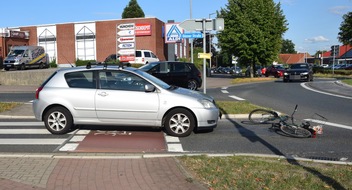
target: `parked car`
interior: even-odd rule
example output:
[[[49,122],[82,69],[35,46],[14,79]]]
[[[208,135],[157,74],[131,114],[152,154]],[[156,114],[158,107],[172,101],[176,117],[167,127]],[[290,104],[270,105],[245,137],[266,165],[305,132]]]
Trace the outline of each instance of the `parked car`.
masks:
[[[6,71],[8,71],[12,69],[24,70],[28,68],[37,68],[41,69],[50,67],[49,66],[49,57],[42,46],[13,46],[5,59],[3,64]]]
[[[234,67],[230,67],[230,74],[237,76],[242,76],[242,69],[241,68],[237,66],[232,66]]]
[[[254,75],[252,76],[257,77],[258,77],[262,76],[262,67],[259,65],[254,65],[256,66],[252,69],[255,70]],[[251,68],[249,65],[246,69],[245,74],[246,77],[249,77],[251,73]]]
[[[202,93],[169,85],[157,78],[139,69],[130,67],[120,68],[108,65],[104,66],[63,68],[58,70],[54,73],[37,89],[33,106],[33,111],[37,120],[44,121],[45,127],[53,134],[64,134],[74,129],[74,126],[80,124],[97,126],[104,125],[114,125],[155,127],[164,128],[167,134],[174,136],[181,137],[187,136],[191,134],[193,130],[212,129],[216,127],[220,113],[213,98]]]
[[[159,59],[152,51],[148,50],[136,50],[135,53],[135,61],[129,61],[130,64],[147,64],[151,62],[155,62],[159,61]]]
[[[311,66],[307,63],[298,63],[294,64],[290,64],[289,66],[284,73],[283,80],[285,82],[293,81],[296,80],[313,81],[313,70]]]
[[[194,64],[186,62],[168,61],[162,61],[160,62],[154,62],[144,65],[139,68],[140,69],[162,80],[170,85],[173,85],[186,88],[193,90],[196,90],[201,87],[202,83],[202,81],[201,72],[196,68]]]
[[[282,77],[285,71],[285,68],[281,65],[272,65],[268,67],[267,68],[265,72],[265,75],[266,77],[271,76],[275,76],[273,77],[278,78]]]

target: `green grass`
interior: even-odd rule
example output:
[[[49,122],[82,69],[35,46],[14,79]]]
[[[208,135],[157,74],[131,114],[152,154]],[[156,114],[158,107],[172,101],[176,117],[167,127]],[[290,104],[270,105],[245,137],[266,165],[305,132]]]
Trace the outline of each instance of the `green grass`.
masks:
[[[342,81],[344,83],[352,86],[352,79],[345,79],[340,81]]]
[[[352,166],[342,165],[324,164],[309,162],[299,162],[294,160],[278,159],[254,157],[237,156],[219,157],[197,156],[184,156],[178,158],[181,162],[193,175],[195,179],[207,185],[209,189],[215,190],[232,189],[318,189],[348,189],[352,188]]]
[[[257,106],[248,102],[249,101],[217,101],[216,103],[220,110],[222,114],[247,114],[251,111],[258,108],[262,108],[262,107]]]
[[[11,102],[7,103],[6,101],[6,103],[0,102],[0,112],[4,112],[5,111],[10,110],[15,107],[19,105],[21,104],[16,102]]]

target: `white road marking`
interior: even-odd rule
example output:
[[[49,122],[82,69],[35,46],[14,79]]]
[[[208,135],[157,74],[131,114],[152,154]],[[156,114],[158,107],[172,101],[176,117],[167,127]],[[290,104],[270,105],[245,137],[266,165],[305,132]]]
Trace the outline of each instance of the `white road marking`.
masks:
[[[0,129],[0,134],[52,134],[46,129]]]
[[[165,140],[167,144],[168,150],[168,152],[184,152],[182,145],[178,137],[169,136],[165,134],[164,133],[165,137]]]
[[[3,145],[59,145],[65,142],[67,140],[65,139],[54,139],[52,138],[48,139],[42,138],[38,139],[36,138],[24,139],[14,138],[8,139],[4,138],[6,139],[0,139],[0,144]]]
[[[348,99],[352,99],[351,97],[349,97],[341,95],[334,94],[326,92],[321,91],[311,88],[306,85],[306,83],[301,83],[300,85],[304,88],[308,90],[323,94],[337,97]]]
[[[303,120],[308,121],[320,124],[331,126],[341,128],[352,130],[352,126],[349,126],[341,124],[334,123],[330,122],[324,121],[313,119],[305,119]]]
[[[239,101],[244,101],[245,99],[232,95],[229,96],[229,97]]]
[[[221,90],[222,93],[228,94],[229,92],[226,90]]]

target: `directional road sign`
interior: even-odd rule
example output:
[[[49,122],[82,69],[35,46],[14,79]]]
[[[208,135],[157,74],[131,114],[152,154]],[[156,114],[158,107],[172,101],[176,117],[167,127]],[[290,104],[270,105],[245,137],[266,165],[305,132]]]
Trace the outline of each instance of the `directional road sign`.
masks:
[[[181,36],[181,38],[192,38],[190,39],[197,38],[203,38],[203,34],[199,32],[197,33],[183,33]]]
[[[209,53],[198,53],[198,58],[210,59],[211,58],[211,54]]]
[[[188,31],[203,31],[203,25],[202,19],[189,19],[191,20],[186,20],[179,24],[179,26]],[[205,28],[204,28],[206,31],[213,30],[220,31],[224,30],[224,19],[222,18],[218,18],[214,19],[205,19]]]

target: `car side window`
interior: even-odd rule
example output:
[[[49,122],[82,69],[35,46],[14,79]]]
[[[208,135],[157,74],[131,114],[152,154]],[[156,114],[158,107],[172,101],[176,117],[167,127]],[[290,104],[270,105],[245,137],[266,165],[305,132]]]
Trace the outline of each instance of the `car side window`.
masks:
[[[107,70],[109,71],[100,71],[99,74],[99,81],[101,89],[119,90],[136,91],[144,91],[144,87],[148,82],[138,76],[128,72],[122,71],[111,71]]]
[[[153,58],[157,58],[157,56],[153,53],[151,51],[151,57]]]
[[[150,52],[145,51],[144,53],[144,57],[149,57],[147,58],[151,57]]]
[[[66,73],[65,75],[65,79],[69,87],[74,88],[95,88],[95,84],[93,75],[93,71],[80,71],[78,72],[74,72]]]

